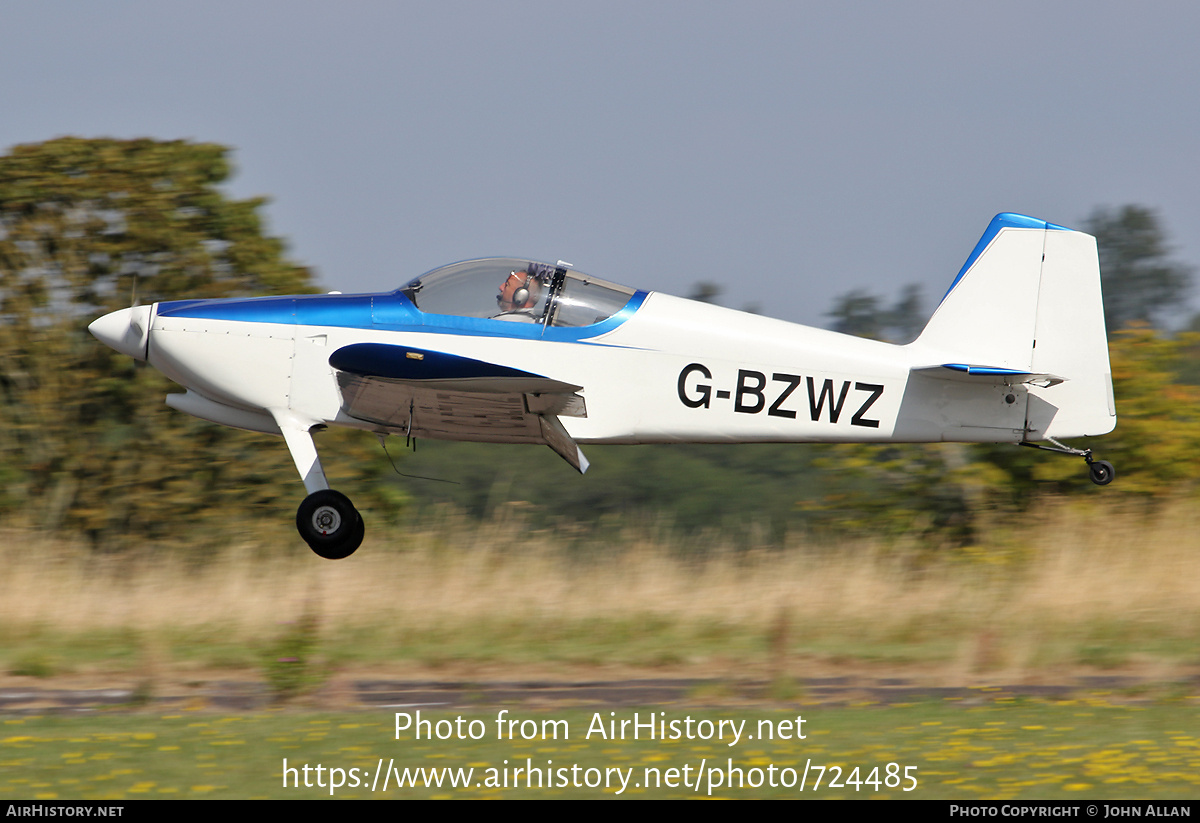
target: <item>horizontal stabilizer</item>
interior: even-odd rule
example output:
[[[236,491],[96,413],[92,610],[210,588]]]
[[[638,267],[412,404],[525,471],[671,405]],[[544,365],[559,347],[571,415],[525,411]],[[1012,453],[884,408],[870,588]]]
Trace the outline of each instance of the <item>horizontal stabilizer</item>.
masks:
[[[1008,385],[1031,384],[1039,387],[1046,388],[1065,382],[1066,378],[1051,374],[1032,372],[1002,367],[957,363],[947,363],[942,365],[915,368],[911,371],[934,378],[992,385]]]

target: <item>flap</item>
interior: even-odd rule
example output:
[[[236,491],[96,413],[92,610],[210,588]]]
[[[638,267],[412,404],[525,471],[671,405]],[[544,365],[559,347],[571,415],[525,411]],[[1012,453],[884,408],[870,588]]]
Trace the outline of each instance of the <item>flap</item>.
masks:
[[[388,432],[426,438],[480,442],[544,444],[549,446],[582,473],[589,464],[558,418],[562,416],[586,417],[585,399],[576,393],[581,387],[508,367],[444,353],[384,344],[355,344],[335,351],[328,362],[336,369],[345,414],[373,424]]]

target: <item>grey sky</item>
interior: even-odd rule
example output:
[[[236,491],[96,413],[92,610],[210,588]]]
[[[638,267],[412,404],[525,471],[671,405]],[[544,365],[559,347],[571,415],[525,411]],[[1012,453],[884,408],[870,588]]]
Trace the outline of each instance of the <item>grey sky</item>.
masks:
[[[0,8],[0,148],[65,135],[196,139],[231,145],[238,171],[228,189],[237,196],[268,195],[271,232],[288,238],[292,257],[317,269],[323,287],[350,292],[389,289],[436,265],[489,254],[568,260],[585,272],[626,284],[684,294],[700,279],[721,282],[732,307],[758,303],[766,314],[819,325],[836,294],[860,287],[894,297],[905,282],[921,282],[931,309],[994,213],[1014,210],[1075,227],[1098,205],[1143,204],[1159,209],[1181,260],[1200,261],[1200,99],[1200,5],[1192,3],[996,3],[406,2],[30,2],[7,0]]]

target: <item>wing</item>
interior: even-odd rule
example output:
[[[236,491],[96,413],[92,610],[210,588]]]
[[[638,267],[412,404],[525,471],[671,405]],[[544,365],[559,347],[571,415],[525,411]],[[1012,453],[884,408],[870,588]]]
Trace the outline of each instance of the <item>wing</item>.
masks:
[[[577,393],[582,387],[505,366],[446,353],[387,344],[365,343],[341,347],[330,356],[329,363],[336,371],[345,414],[383,427],[391,432],[436,439],[505,443],[546,444],[583,474],[589,463],[560,421],[559,416],[587,417],[584,398]]]

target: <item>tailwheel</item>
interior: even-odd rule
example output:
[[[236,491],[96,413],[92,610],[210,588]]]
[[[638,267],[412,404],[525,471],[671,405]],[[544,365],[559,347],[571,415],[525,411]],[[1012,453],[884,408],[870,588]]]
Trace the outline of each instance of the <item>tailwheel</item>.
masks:
[[[1091,449],[1078,449],[1066,446],[1054,439],[1047,437],[1047,441],[1054,445],[1048,446],[1023,440],[1020,445],[1058,453],[1083,457],[1087,465],[1091,481],[1097,485],[1103,486],[1111,483],[1115,477],[1115,470],[1111,462],[1094,460]]]
[[[1115,470],[1112,464],[1107,461],[1088,461],[1089,475],[1092,482],[1101,486],[1110,484],[1115,476]]]
[[[296,520],[299,533],[317,555],[326,559],[342,559],[353,554],[362,542],[365,532],[365,526],[360,515],[346,496],[337,491],[325,489],[310,494],[299,506]]]

